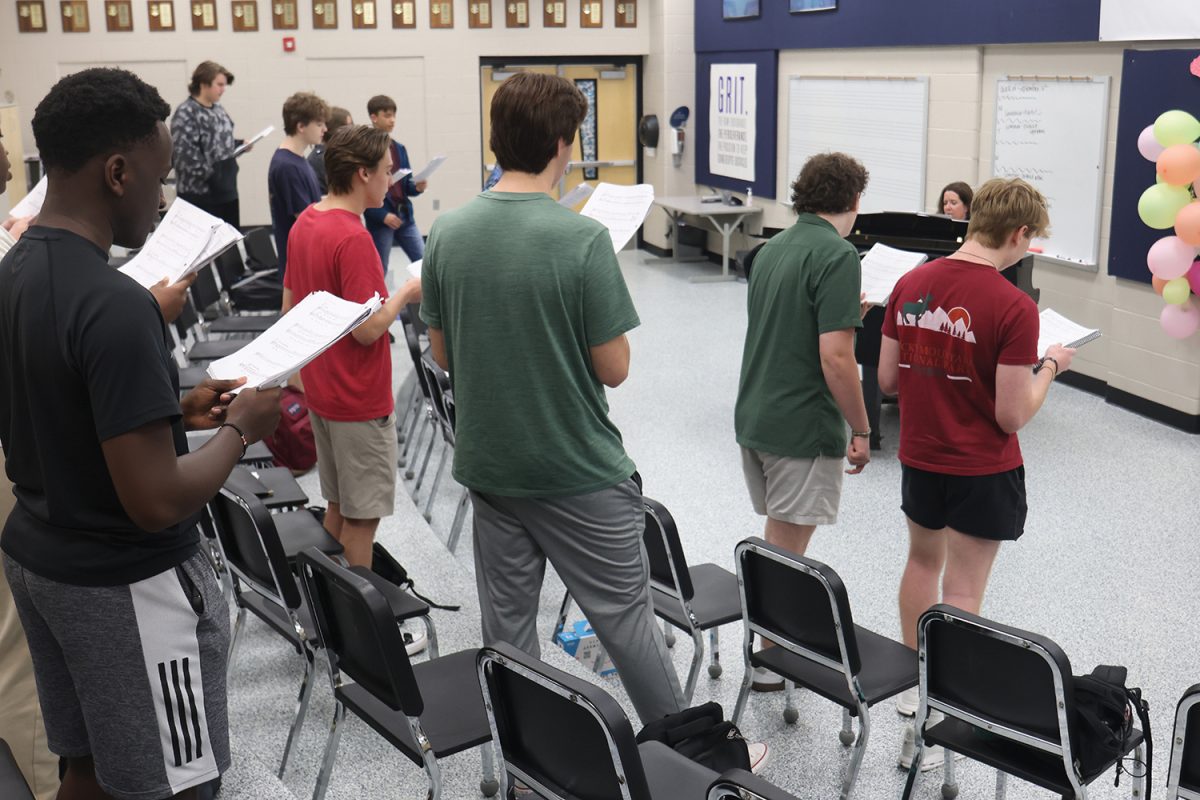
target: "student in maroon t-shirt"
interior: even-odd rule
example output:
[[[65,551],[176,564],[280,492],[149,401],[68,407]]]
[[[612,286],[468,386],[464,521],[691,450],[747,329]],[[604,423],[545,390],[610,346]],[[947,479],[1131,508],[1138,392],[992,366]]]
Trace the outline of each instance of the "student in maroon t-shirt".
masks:
[[[966,243],[953,255],[922,265],[902,278],[891,295],[885,316],[878,380],[884,393],[899,393],[901,416],[902,507],[909,521],[910,553],[900,588],[899,603],[904,642],[916,648],[918,616],[938,601],[938,583],[941,578],[942,601],[972,613],[978,613],[990,571],[1001,542],[1021,536],[1027,511],[1022,457],[1016,433],[1038,412],[1057,373],[1068,370],[1075,350],[1053,344],[1042,359],[1036,351],[1040,326],[1036,304],[999,274],[1025,256],[1032,238],[1045,234],[1049,223],[1044,197],[1023,180],[992,179],[975,194]],[[916,713],[916,697],[900,697],[900,713]],[[935,767],[941,761],[927,754],[924,762]]]
[[[413,278],[388,298],[378,255],[360,217],[365,209],[380,205],[389,185],[389,134],[364,126],[342,128],[329,140],[325,156],[330,195],[301,212],[289,234],[289,264],[284,276],[283,313],[313,292],[323,290],[349,301],[364,302],[377,293],[386,300],[380,309],[350,334],[301,370],[316,442],[321,491],[328,504],[324,527],[343,544],[347,561],[354,566],[370,566],[373,540],[380,518],[394,513],[396,446],[391,379],[391,355],[386,332],[406,304],[420,300],[420,280]]]

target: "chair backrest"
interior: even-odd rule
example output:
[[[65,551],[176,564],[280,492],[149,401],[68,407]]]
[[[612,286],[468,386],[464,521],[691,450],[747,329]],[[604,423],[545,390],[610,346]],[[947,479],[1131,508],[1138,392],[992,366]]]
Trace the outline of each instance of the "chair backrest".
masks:
[[[600,687],[562,672],[503,642],[481,650],[478,656],[479,677],[494,741],[499,743],[506,769],[547,800],[650,800],[650,794],[631,725],[618,704]]]
[[[194,304],[197,309],[204,310],[220,302],[221,297],[216,275],[211,264],[207,265],[196,273],[196,277],[189,290]]]
[[[424,710],[423,700],[410,663],[402,636],[384,596],[365,579],[333,561],[314,547],[299,554],[298,562],[303,589],[313,618],[319,644],[326,649],[335,684],[339,673],[343,673],[385,705],[410,717],[418,717]]]
[[[932,704],[952,717],[988,724],[991,732],[1051,752],[1063,752],[1063,744],[1069,744],[1074,707],[1071,665],[1065,653],[1049,638],[997,623],[941,603],[924,612],[918,623],[918,645],[920,653],[921,686]],[[1066,764],[1074,760],[1068,745]]]
[[[278,267],[278,257],[275,251],[272,233],[270,227],[260,227],[250,231],[245,237],[244,241],[247,257],[256,269],[273,269]]]
[[[1172,749],[1168,773],[1168,788],[1173,791],[1181,789],[1200,793],[1200,683],[1190,687],[1184,694],[1177,705]],[[1168,798],[1174,798],[1176,794],[1168,794]]]
[[[214,264],[219,275],[222,286],[227,290],[239,281],[245,277],[246,271],[244,260],[238,247],[234,246],[227,249],[216,257]]]
[[[217,533],[226,561],[238,577],[249,584],[254,590],[294,611],[300,608],[301,598],[271,514],[258,497],[232,482],[227,482],[210,504]]]
[[[744,770],[733,769],[724,773],[710,786],[706,800],[798,800],[795,796]]]
[[[442,425],[447,428],[449,433],[453,433],[453,422],[445,399],[450,390],[449,376],[434,362],[431,354],[426,354],[420,360],[420,367],[425,377],[425,383],[429,388],[429,398],[435,414]]]
[[[184,302],[182,310],[180,314],[176,319],[173,324],[180,340],[186,340],[190,334],[195,336],[200,320],[199,316],[196,310],[190,302]]]
[[[659,502],[644,496],[645,514],[644,546],[647,554],[651,581],[656,588],[670,595],[679,597],[686,602],[694,597],[694,589],[676,524],[670,512]]]
[[[752,630],[793,652],[832,667],[845,670],[852,676],[859,674],[861,664],[850,606],[845,586],[835,571],[826,565],[775,546],[756,536],[738,543],[735,551],[744,617]]]

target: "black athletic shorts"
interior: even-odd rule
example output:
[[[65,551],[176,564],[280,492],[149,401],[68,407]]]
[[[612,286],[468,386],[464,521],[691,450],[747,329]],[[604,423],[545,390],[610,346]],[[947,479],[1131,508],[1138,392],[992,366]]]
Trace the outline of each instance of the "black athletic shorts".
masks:
[[[902,509],[910,520],[933,531],[948,527],[974,537],[992,540],[1016,540],[1022,535],[1027,513],[1024,466],[991,475],[960,476],[935,473],[902,464]]]

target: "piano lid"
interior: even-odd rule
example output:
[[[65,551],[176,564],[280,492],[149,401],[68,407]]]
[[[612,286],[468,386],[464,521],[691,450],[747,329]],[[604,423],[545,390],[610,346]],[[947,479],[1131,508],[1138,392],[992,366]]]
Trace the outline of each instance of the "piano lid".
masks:
[[[861,250],[867,250],[877,242],[900,249],[926,253],[932,256],[949,254],[958,249],[965,239],[968,223],[964,221],[954,220],[947,216],[919,213],[897,212],[878,212],[858,215],[854,226],[847,240]]]

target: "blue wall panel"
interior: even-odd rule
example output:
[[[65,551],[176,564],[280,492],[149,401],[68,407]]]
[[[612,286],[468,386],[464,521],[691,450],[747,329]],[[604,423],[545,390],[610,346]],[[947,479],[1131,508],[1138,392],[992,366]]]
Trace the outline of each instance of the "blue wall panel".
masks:
[[[773,51],[727,52],[697,54],[696,71],[696,106],[693,110],[695,136],[694,149],[696,183],[744,193],[748,185],[746,181],[714,175],[709,172],[709,139],[710,65],[724,63],[757,64],[756,77],[757,84],[756,109],[755,181],[752,185],[755,197],[774,198],[776,193],[777,87],[778,78],[777,53]]]

